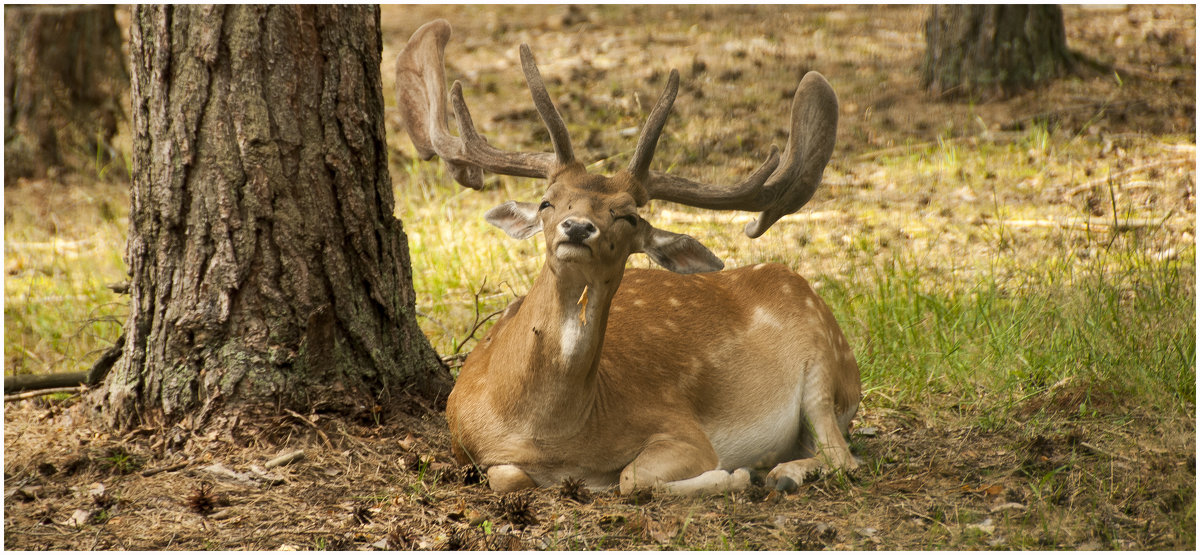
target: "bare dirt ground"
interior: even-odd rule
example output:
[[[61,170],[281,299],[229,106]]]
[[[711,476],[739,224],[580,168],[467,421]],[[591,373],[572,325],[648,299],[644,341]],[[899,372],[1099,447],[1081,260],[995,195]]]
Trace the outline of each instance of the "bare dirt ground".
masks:
[[[1028,398],[989,426],[974,400],[932,394],[920,404],[883,407],[864,404],[853,429],[852,448],[865,463],[858,471],[806,483],[796,494],[782,495],[758,487],[725,497],[683,499],[582,492],[568,487],[497,496],[473,472],[450,463],[446,428],[438,409],[414,398],[363,415],[289,414],[205,436],[184,429],[111,432],[93,425],[77,398],[6,402],[4,414],[4,545],[6,549],[893,549],[1195,549],[1195,407],[1188,418],[1093,396],[1068,380]],[[533,108],[525,101],[514,60],[516,44],[530,42],[553,91],[569,83],[603,83],[603,90],[561,92],[564,110],[593,118],[571,130],[588,159],[605,159],[630,140],[622,130],[639,123],[669,67],[680,68],[684,83],[661,164],[683,167],[682,174],[709,178],[695,161],[736,171],[751,170],[768,144],[781,142],[777,112],[757,109],[764,97],[777,106],[806,68],[818,69],[834,83],[843,104],[837,150],[828,173],[834,182],[872,180],[872,158],[916,144],[1019,133],[1040,123],[1088,137],[1108,137],[1117,151],[1130,135],[1171,135],[1195,138],[1195,7],[1067,8],[1068,41],[1072,47],[1123,72],[1123,79],[1095,70],[1015,98],[983,104],[941,102],[920,92],[916,74],[924,44],[919,30],[926,8],[890,6],[807,7],[468,7],[422,6],[384,8],[385,60],[391,59],[419,23],[444,16],[456,27],[447,77],[469,83],[468,102],[488,104],[488,138],[512,148],[543,149],[544,134],[515,134],[504,122],[528,117]],[[904,190],[891,199],[891,210],[910,210],[928,200]],[[1172,199],[1171,213],[1194,219],[1194,196]],[[394,164],[413,154],[403,138],[395,140]],[[300,450],[305,454],[291,462],[268,468],[268,460]],[[738,100],[731,105],[710,100],[726,95]],[[387,132],[400,134],[393,112]]]

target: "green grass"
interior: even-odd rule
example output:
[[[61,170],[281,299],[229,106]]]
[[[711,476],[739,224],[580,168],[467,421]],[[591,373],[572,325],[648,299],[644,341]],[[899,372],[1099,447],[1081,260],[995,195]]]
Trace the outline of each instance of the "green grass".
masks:
[[[991,273],[976,279],[931,279],[910,259],[895,259],[861,270],[850,281],[826,279],[822,293],[855,343],[867,390],[880,389],[893,404],[915,403],[932,394],[960,396],[974,405],[1008,405],[1067,380],[1076,380],[1114,398],[1143,399],[1160,410],[1183,411],[1195,398],[1195,339],[1194,252],[1187,259],[1156,261],[1118,250],[1080,265],[1069,259],[1052,260],[1004,280]]]
[[[74,372],[87,370],[99,354],[116,340],[127,313],[127,299],[111,291],[107,286],[126,280],[126,267],[122,259],[127,226],[128,192],[124,186],[98,182],[89,186],[73,186],[41,184],[9,189],[5,193],[5,374]]]

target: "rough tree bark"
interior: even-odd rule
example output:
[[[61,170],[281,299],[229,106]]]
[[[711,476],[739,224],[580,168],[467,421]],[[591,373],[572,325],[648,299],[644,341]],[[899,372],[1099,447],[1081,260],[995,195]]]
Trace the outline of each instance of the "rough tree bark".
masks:
[[[377,6],[190,6],[137,6],[132,16],[134,171],[128,257],[131,303],[123,354],[96,395],[102,411],[113,425],[180,423],[191,429],[218,425],[214,413],[227,417],[283,408],[351,410],[372,406],[404,388],[432,396],[449,391],[450,376],[417,325],[406,235],[394,215],[393,190],[387,168],[380,61],[381,37]]]
[[[52,167],[72,165],[78,167],[99,157],[105,161],[116,155],[109,142],[117,130],[118,119],[124,116],[120,107],[122,95],[129,89],[129,79],[121,51],[121,35],[112,5],[78,6],[44,6],[5,6],[5,183],[10,184],[20,177],[42,177]]]
[[[1062,9],[1056,5],[945,5],[932,7],[930,18],[925,22],[926,53],[922,69],[922,85],[936,94],[947,96],[974,96],[978,97],[1007,96],[1033,87],[1043,82],[1066,74],[1074,66],[1074,59],[1066,44]]]

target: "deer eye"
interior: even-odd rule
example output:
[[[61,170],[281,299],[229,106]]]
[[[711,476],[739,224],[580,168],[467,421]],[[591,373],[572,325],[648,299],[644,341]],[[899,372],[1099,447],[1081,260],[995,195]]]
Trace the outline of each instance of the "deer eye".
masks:
[[[549,208],[553,207],[553,206],[549,201],[543,200],[539,206],[538,210],[540,211]]]
[[[636,227],[637,225],[637,216],[633,214],[630,214],[617,217],[616,220],[622,220],[628,222],[631,226]]]

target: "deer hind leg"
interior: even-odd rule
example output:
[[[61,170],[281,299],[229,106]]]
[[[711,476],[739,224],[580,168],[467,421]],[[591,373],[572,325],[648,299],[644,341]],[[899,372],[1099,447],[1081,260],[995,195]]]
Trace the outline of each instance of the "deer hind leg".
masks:
[[[698,432],[686,438],[662,436],[654,437],[636,458],[623,469],[620,478],[620,490],[623,495],[638,489],[649,487],[668,494],[679,495],[700,495],[745,489],[750,484],[750,474],[744,469],[738,469],[732,473],[716,468],[719,459],[704,433]]]
[[[789,491],[793,490],[800,484],[829,470],[854,470],[859,464],[857,459],[852,455],[845,437],[849,419],[845,417],[845,426],[840,422],[832,400],[827,397],[815,400],[805,408],[805,419],[810,427],[806,434],[803,430],[801,435],[811,442],[810,448],[804,450],[811,455],[807,458],[780,463],[769,472],[766,479],[766,487]]]

